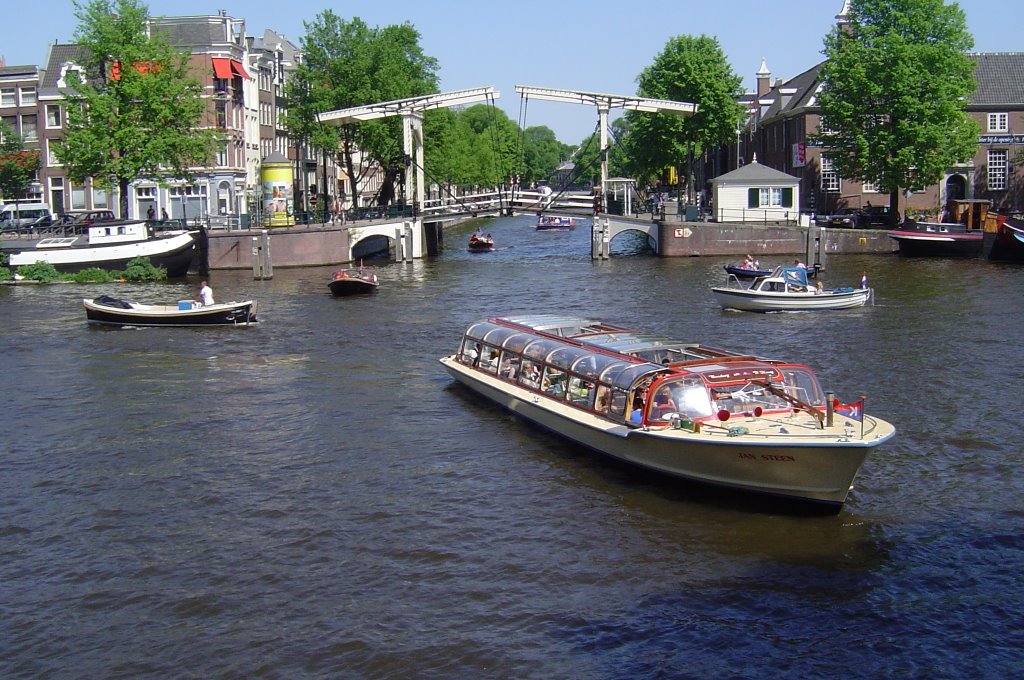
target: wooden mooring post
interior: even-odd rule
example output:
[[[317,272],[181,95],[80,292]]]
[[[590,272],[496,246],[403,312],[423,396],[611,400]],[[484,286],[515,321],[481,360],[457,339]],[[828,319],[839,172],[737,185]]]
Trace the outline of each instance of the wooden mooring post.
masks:
[[[258,280],[273,279],[273,273],[269,233],[267,230],[261,230],[259,236],[252,237],[252,253],[253,277]]]

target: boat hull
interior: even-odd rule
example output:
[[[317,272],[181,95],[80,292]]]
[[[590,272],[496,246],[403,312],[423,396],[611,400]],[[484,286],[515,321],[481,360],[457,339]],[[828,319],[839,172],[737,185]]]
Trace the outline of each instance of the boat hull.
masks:
[[[977,257],[983,252],[984,234],[979,231],[968,231],[964,229],[957,229],[958,225],[922,224],[915,229],[904,229],[891,231],[887,234],[898,243],[900,255],[912,257],[936,256],[941,257]]]
[[[328,286],[333,296],[343,296],[368,293],[375,291],[378,286],[377,284],[357,279],[343,279],[331,281]]]
[[[728,288],[712,288],[712,292],[723,309],[732,309],[740,311],[761,312],[800,311],[822,311],[846,309],[864,306],[872,296],[872,289],[852,289],[848,291],[802,292],[775,292]]]
[[[463,385],[514,413],[573,442],[621,461],[668,476],[711,485],[840,508],[871,448],[894,436],[894,429],[887,423],[865,416],[866,438],[858,439],[832,431],[810,430],[803,438],[785,434],[785,443],[768,434],[729,436],[723,431],[712,429],[700,432],[668,428],[632,428],[571,407],[560,401],[464,366],[452,356],[440,361],[452,377]]]
[[[143,305],[130,302],[131,308],[124,308],[84,298],[83,302],[89,323],[121,326],[174,327],[220,326],[244,326],[257,323],[255,301],[225,303],[206,306],[197,306],[188,310],[183,310],[176,306]]]
[[[12,267],[33,264],[38,261],[47,262],[60,272],[71,273],[94,267],[109,270],[124,270],[132,259],[146,256],[154,266],[164,268],[169,278],[185,277],[192,262],[196,247],[196,232],[187,232],[181,234],[135,242],[98,246],[74,246],[66,248],[39,248],[11,254],[9,261]]]

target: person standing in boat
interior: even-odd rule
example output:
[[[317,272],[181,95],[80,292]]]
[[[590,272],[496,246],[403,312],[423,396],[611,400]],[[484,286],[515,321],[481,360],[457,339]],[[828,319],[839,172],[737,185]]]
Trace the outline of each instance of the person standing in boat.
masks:
[[[206,280],[202,280],[200,283],[200,288],[196,300],[204,306],[209,306],[215,304],[214,302],[213,293]]]

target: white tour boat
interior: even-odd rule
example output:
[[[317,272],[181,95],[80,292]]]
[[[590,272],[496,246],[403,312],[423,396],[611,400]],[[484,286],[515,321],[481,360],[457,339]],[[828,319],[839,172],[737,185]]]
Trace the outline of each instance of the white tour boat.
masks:
[[[830,506],[839,510],[870,450],[894,436],[893,425],[863,413],[863,397],[853,404],[842,405],[823,391],[813,371],[806,366],[646,335],[600,321],[551,315],[493,317],[470,324],[456,353],[440,360],[454,379],[517,414],[586,447],[650,470],[689,480]]]

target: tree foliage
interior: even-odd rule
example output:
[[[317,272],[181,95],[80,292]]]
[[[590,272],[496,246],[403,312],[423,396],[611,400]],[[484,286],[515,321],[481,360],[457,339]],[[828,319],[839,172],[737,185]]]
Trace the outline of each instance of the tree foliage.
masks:
[[[364,151],[386,170],[386,182],[381,195],[381,204],[389,202],[393,195],[393,182],[403,168],[401,119],[394,117],[334,127],[316,123],[316,114],[329,111],[430,94],[438,91],[437,60],[424,53],[419,43],[420,35],[412,25],[407,23],[379,28],[370,27],[358,17],[347,21],[330,10],[323,10],[312,22],[303,22],[306,32],[301,42],[304,58],[292,80],[286,86],[288,110],[285,121],[291,133],[319,148],[338,154],[352,182],[354,195],[359,195],[358,185],[361,178],[355,163],[356,152]]]
[[[678,36],[670,39],[651,65],[644,69],[637,79],[639,96],[695,103],[699,108],[694,115],[685,117],[671,114],[657,114],[629,111],[625,114],[629,131],[625,142],[630,156],[644,179],[655,177],[667,167],[680,164],[684,160],[734,138],[737,126],[744,114],[738,98],[742,93],[741,78],[734,74],[717,39],[705,35],[695,36]]]
[[[822,118],[820,138],[841,177],[872,183],[890,194],[891,207],[897,208],[900,189],[920,190],[939,181],[949,166],[974,157],[979,130],[964,109],[974,88],[973,65],[966,53],[974,46],[963,11],[955,4],[946,5],[944,0],[854,0],[850,3],[848,28],[839,27],[824,40],[826,61],[822,69],[823,88],[818,97]]]
[[[70,78],[65,137],[55,152],[71,180],[82,183],[90,176],[95,183],[119,187],[121,216],[127,216],[129,182],[144,177],[163,181],[169,178],[192,178],[188,168],[211,161],[217,138],[211,129],[200,129],[206,107],[200,82],[190,75],[188,53],[175,50],[157,34],[147,31],[148,9],[137,0],[91,0],[75,4],[78,21],[75,37],[82,50],[84,73],[81,78]]]
[[[39,166],[39,154],[36,150],[25,150],[23,140],[6,122],[0,120],[0,196],[7,200],[14,200],[28,188],[34,178]]]

